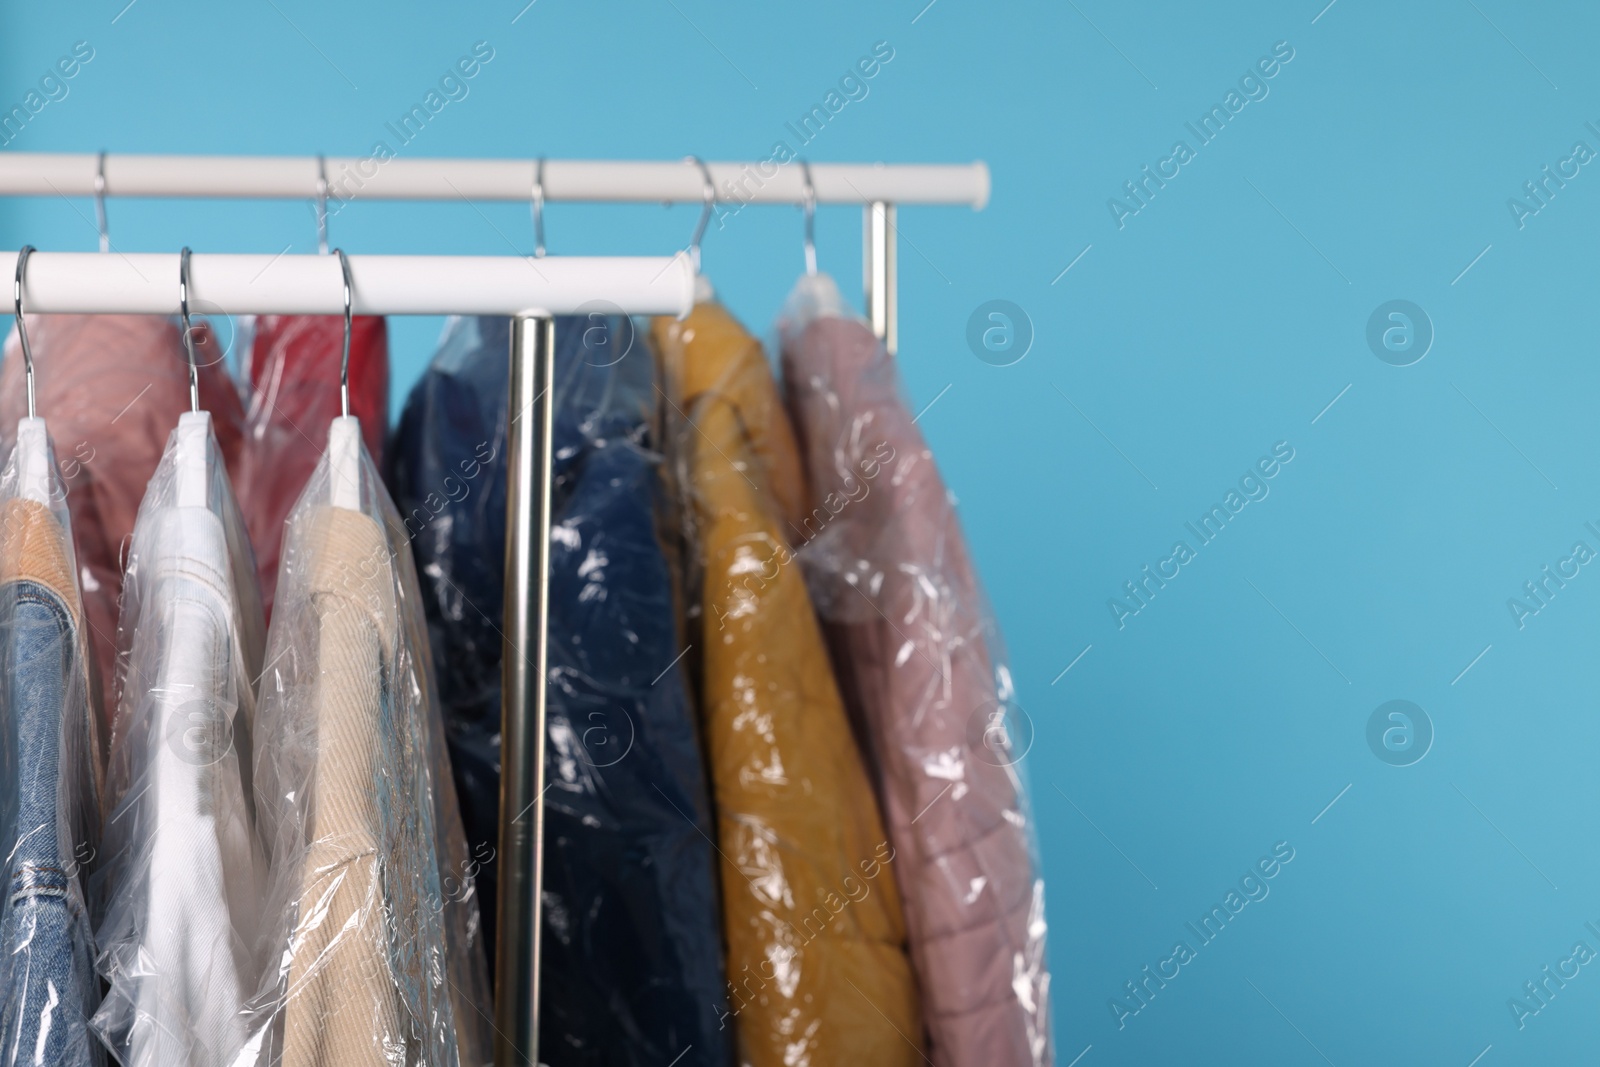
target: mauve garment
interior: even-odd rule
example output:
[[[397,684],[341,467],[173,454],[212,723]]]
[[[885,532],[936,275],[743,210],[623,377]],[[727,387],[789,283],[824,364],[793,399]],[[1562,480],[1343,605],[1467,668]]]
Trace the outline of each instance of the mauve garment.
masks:
[[[159,316],[101,315],[28,315],[28,333],[35,365],[37,412],[49,422],[71,517],[85,614],[97,669],[104,730],[114,710],[113,685],[123,555],[140,503],[179,416],[190,409],[187,362],[180,331],[173,321]],[[196,326],[201,408],[212,413],[212,426],[229,473],[237,472],[244,411],[213,334]],[[0,447],[11,448],[17,422],[27,412],[24,364],[14,329],[0,365]]]
[[[678,416],[671,445],[697,570],[701,611],[688,630],[701,676],[702,704],[718,819],[731,1021],[738,1034],[740,1060],[750,1067],[828,1067],[855,1063],[886,1067],[921,1064],[922,1026],[896,881],[899,861],[887,839],[798,566],[790,558],[780,499],[798,503],[804,493],[793,438],[760,345],[717,303],[700,303],[685,320],[656,319],[651,334],[666,371],[668,410]]]
[[[733,1049],[721,945],[712,821],[694,713],[684,680],[672,568],[657,534],[661,463],[654,420],[657,400],[653,363],[626,319],[594,317],[556,319],[549,660],[539,1059],[553,1067],[727,1067]],[[411,395],[395,443],[395,482],[419,565],[469,839],[491,890],[497,839],[509,335],[506,319],[455,319],[432,365]]]
[[[800,557],[822,618],[846,700],[868,739],[898,869],[934,1063],[940,1067],[1034,1067],[1052,1062],[1042,885],[1031,850],[1031,821],[1009,733],[1014,694],[949,496],[929,450],[900,396],[893,360],[864,324],[843,316],[830,278],[803,278],[782,321],[785,390],[802,444],[813,497]]]
[[[264,608],[270,622],[286,519],[322,456],[332,420],[342,414],[339,380],[344,331],[343,316],[258,316],[246,374],[247,402],[244,446],[234,484],[256,557]],[[383,468],[384,429],[387,425],[389,378],[386,326],[383,317],[353,317],[349,366],[350,414],[360,419],[363,440],[374,463]]]

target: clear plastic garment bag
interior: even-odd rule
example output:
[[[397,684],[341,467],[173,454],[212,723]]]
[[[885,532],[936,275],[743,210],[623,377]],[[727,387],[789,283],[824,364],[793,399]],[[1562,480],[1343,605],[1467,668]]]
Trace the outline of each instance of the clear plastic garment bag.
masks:
[[[849,1062],[910,1066],[921,1063],[922,1024],[897,883],[901,876],[840,696],[801,573],[791,557],[803,516],[804,478],[792,433],[762,348],[721,305],[705,299],[683,320],[655,319],[651,333],[662,365],[675,479],[681,492],[693,604],[686,635],[698,674],[717,817],[729,975],[729,1023],[737,1032],[741,1061],[754,1067],[818,1067]]]
[[[934,1065],[947,1067],[978,1063],[1000,1067],[1044,1067],[1052,1058],[1044,901],[1031,812],[1019,764],[1026,747],[1017,731],[1018,709],[998,630],[985,602],[953,505],[930,451],[901,397],[894,361],[865,324],[846,311],[831,277],[809,274],[794,288],[780,320],[786,393],[806,465],[809,494],[795,549],[820,617],[851,716],[865,737],[898,871]]]
[[[97,717],[89,683],[90,660],[64,488],[43,419],[29,416],[19,420],[16,442],[0,476],[0,856],[4,856],[3,894],[0,898],[0,1067],[45,1064],[82,1067],[103,1062],[103,1046],[87,1024],[100,1000],[84,875],[98,841],[101,758]]]
[[[695,718],[685,682],[672,559],[663,547],[665,520],[654,367],[628,319],[556,317],[548,706],[547,726],[540,1059],[554,1067],[596,1065],[724,1067],[730,1054],[711,819]],[[505,516],[508,322],[502,318],[452,319],[433,363],[411,394],[395,443],[395,484],[424,574],[430,624],[475,856],[493,857],[497,830]]]
[[[261,695],[256,783],[263,836],[272,851],[265,909],[270,965],[254,1008],[265,1064],[304,1067],[359,1065],[478,1065],[487,1062],[489,995],[472,874],[447,761],[408,538],[360,438],[357,418],[334,418],[326,452],[289,515]]]
[[[110,760],[104,867],[97,872],[107,909],[97,929],[101,968],[110,990],[95,1022],[119,1060],[131,1067],[195,1067],[233,1062],[248,1040],[242,1007],[258,981],[263,856],[256,832],[250,775],[255,682],[260,673],[264,631],[253,558],[207,411],[183,413],[140,506],[129,550],[118,636],[117,703]]]
[[[263,687],[256,780],[263,836],[272,851],[266,898],[266,942],[271,961],[251,1013],[263,1064],[303,1067],[481,1065],[489,1060],[488,985],[474,882],[447,758],[416,577],[404,528],[362,440],[362,422],[351,413],[352,281],[347,256],[335,249],[343,275],[344,314],[338,397],[342,415],[330,419],[325,450],[287,518]]]

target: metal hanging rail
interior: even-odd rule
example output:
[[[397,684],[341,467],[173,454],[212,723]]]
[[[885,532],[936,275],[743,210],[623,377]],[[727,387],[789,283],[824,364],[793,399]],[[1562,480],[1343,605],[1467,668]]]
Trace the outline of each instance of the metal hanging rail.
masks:
[[[687,255],[670,257],[565,257],[349,255],[353,313],[368,315],[550,315],[586,312],[681,315],[692,306],[694,272]],[[46,313],[178,314],[178,254],[34,252],[26,268],[26,309]],[[189,273],[191,307],[212,314],[343,314],[342,269],[333,255],[192,254]],[[0,262],[13,263],[17,255],[0,250]]]
[[[171,198],[306,199],[320,203],[319,226],[325,227],[329,202],[342,204],[356,200],[445,201],[457,200],[530,201],[537,186],[539,201],[691,202],[705,199],[707,175],[713,188],[712,203],[863,204],[864,287],[870,325],[892,354],[898,349],[895,208],[899,204],[987,205],[991,181],[986,164],[813,164],[796,168],[774,159],[759,162],[629,161],[343,157],[200,156],[91,153],[4,153],[0,155],[0,196],[93,196],[102,213],[106,197]]]
[[[545,201],[739,203],[860,204],[863,211],[863,280],[869,322],[892,355],[897,347],[896,205],[967,205],[979,211],[988,201],[991,180],[983,162],[957,165],[818,164],[662,162],[336,157],[248,157],[0,153],[0,196],[95,197],[102,253],[33,253],[26,265],[27,310],[41,312],[174,314],[179,310],[178,255],[106,254],[104,198],[305,199],[318,203],[319,236],[325,246],[329,202],[493,200],[531,202],[538,231]],[[554,315],[574,313],[687,314],[693,303],[695,264],[689,257],[543,257],[536,257],[350,255],[352,310],[358,314],[475,314],[512,316],[508,410],[506,585],[504,624],[495,1063],[501,1067],[537,1064],[548,604]],[[344,314],[343,276],[336,257],[193,254],[189,280],[191,305],[212,314]]]
[[[317,199],[325,186],[329,200],[475,200],[528,201],[539,159],[458,159],[430,158],[194,156],[109,154],[104,157],[103,194],[111,197]],[[990,176],[984,163],[950,165],[811,163],[812,180],[819,203],[893,203],[986,206]],[[694,161],[592,161],[548,159],[543,162],[543,182],[546,201],[637,202],[700,202],[703,193],[702,174]],[[100,154],[0,153],[0,196],[95,196],[101,172]],[[771,161],[707,163],[720,202],[801,204],[805,182],[798,168]]]

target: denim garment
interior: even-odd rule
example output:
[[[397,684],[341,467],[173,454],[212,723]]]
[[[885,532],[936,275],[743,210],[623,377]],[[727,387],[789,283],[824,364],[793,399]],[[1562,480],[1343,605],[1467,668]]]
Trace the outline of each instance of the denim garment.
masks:
[[[652,416],[658,402],[651,359],[626,319],[557,318],[555,365],[546,812],[540,1060],[556,1067],[726,1065],[731,1056],[711,821],[697,729],[683,674],[673,571],[659,539],[657,515],[662,493]],[[506,320],[485,318],[454,321],[432,366],[411,395],[394,445],[396,494],[415,548],[469,837],[488,856],[497,845],[502,597],[505,521],[505,433],[509,343]]]
[[[83,908],[71,843],[61,841],[59,798],[62,790],[65,693],[77,664],[77,636],[68,608],[54,591],[34,581],[18,581],[0,595],[0,668],[3,672],[7,756],[16,771],[15,819],[7,826],[4,839],[13,844],[7,857],[6,896],[0,910],[0,1064],[90,1065],[103,1062],[100,1042],[88,1031],[85,1010],[97,992],[91,952],[92,936]]]

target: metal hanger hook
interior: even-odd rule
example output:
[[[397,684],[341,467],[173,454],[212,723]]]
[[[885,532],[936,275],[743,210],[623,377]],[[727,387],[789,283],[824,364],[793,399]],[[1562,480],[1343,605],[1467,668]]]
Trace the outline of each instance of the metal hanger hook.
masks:
[[[108,253],[110,249],[106,204],[106,192],[107,186],[105,172],[107,153],[103,150],[98,154],[95,184],[95,201],[97,228],[99,237],[99,248],[101,253]]]
[[[326,173],[326,160],[321,153],[317,155],[318,178],[316,211],[319,254],[327,255],[329,251],[328,240],[328,215],[327,206],[329,186]]]
[[[701,261],[701,243],[713,214],[716,197],[716,189],[708,166],[699,156],[688,156],[685,160],[698,166],[701,172],[703,181],[703,208],[689,245],[689,252],[696,274],[700,273]]]
[[[332,251],[339,258],[343,279],[343,303],[344,325],[340,375],[341,410],[344,416],[350,416],[349,368],[353,323],[352,314],[353,292],[352,278],[347,256],[342,250],[337,248]]]
[[[27,260],[36,249],[31,245],[24,245],[19,252],[15,277],[15,311],[17,328],[25,364],[28,417],[32,419],[36,415],[34,365],[25,323],[23,301],[24,279]]]
[[[809,162],[803,158],[799,158],[803,180],[804,250],[807,275],[813,276],[817,274],[817,261],[815,243],[815,231],[816,195]]]
[[[531,209],[535,240],[535,258],[543,258],[546,253],[544,218],[545,195],[544,182],[545,158],[541,156],[536,163],[535,174],[531,194]]]
[[[179,284],[180,288],[180,312],[184,341],[189,368],[189,378],[191,405],[191,411],[199,412],[198,370],[189,305],[189,281],[191,249],[185,245],[180,252]]]

